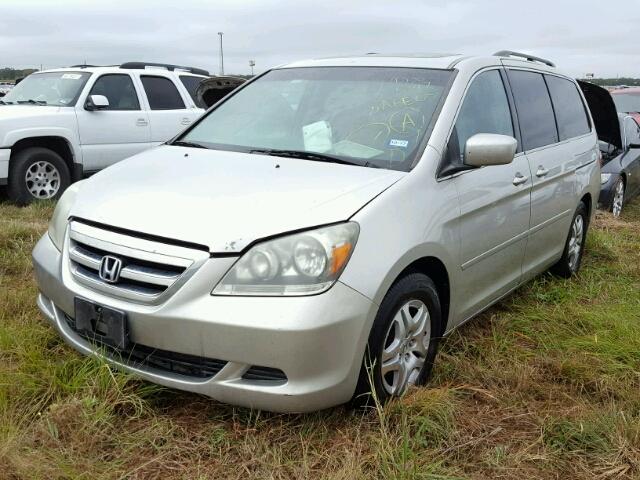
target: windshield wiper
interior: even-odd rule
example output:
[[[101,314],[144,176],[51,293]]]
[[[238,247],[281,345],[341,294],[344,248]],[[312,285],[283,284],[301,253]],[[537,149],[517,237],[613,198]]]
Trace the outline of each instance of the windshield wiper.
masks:
[[[29,100],[18,100],[17,103],[20,104],[26,104],[43,105],[47,105],[47,102],[42,100],[40,101],[32,99],[27,99]]]
[[[254,154],[261,154],[273,156],[278,156],[292,158],[296,158],[314,161],[326,162],[349,165],[368,167],[377,167],[377,166],[368,162],[359,162],[345,159],[322,153],[295,150],[265,149],[253,149],[248,152]]]
[[[187,141],[174,141],[169,145],[196,148],[208,149],[209,148],[204,145],[199,143]]]

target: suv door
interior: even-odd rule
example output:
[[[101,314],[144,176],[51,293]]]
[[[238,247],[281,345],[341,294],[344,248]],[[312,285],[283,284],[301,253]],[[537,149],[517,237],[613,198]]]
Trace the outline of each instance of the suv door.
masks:
[[[520,281],[529,225],[531,177],[527,160],[523,152],[517,152],[511,164],[470,169],[452,178],[458,191],[460,214],[460,260],[462,296],[461,315],[465,319],[517,286]],[[518,138],[507,90],[504,85],[501,70],[495,69],[482,72],[473,79],[467,91],[448,144],[447,160],[450,165],[462,165],[464,146],[469,138],[478,133],[494,133],[512,136]]]
[[[88,95],[103,95],[109,100],[109,106],[103,109],[90,111],[85,108],[87,96],[76,107],[84,171],[91,171],[99,170],[144,150],[150,147],[150,133],[147,113],[140,106],[140,97],[129,74],[105,74],[98,76],[89,91]]]
[[[565,245],[573,215],[578,203],[576,168],[596,160],[595,144],[585,106],[575,84],[564,78],[532,71],[509,69],[508,75],[516,107],[523,145],[532,172],[531,219],[530,231],[523,271],[527,278],[545,269],[560,258]]]
[[[172,79],[164,76],[144,74],[139,77],[144,90],[149,110],[148,112],[151,124],[151,143],[155,146],[170,140],[192,123],[196,116],[192,110],[187,108],[185,101]]]

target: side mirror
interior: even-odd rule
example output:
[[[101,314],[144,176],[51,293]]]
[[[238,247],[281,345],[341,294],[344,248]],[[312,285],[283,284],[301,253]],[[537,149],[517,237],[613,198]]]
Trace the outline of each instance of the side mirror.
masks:
[[[103,95],[89,95],[86,101],[85,105],[85,109],[89,111],[93,111],[98,110],[105,109],[109,107],[109,101],[107,97]]]
[[[465,145],[464,158],[464,164],[475,167],[502,165],[508,164],[512,162],[517,148],[517,140],[511,136],[496,134],[481,133],[472,136],[467,141]]]

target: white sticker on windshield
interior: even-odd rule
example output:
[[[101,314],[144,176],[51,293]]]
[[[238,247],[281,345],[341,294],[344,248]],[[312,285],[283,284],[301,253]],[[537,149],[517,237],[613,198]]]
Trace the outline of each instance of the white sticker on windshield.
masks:
[[[392,139],[390,139],[389,144],[390,147],[396,147],[407,148],[409,143],[408,140]]]
[[[63,74],[61,78],[64,79],[77,80],[81,78],[82,78],[82,76],[81,74],[77,74],[67,73],[68,74]]]
[[[331,127],[327,121],[320,121],[306,125],[302,127],[305,150],[315,152],[326,152],[332,149],[332,132]]]

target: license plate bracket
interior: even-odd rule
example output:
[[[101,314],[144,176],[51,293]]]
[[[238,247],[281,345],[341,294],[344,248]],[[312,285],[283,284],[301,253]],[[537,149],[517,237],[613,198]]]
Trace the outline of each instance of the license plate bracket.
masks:
[[[93,340],[113,347],[119,349],[126,349],[129,344],[129,333],[126,313],[119,310],[97,304],[93,302],[80,298],[75,297],[75,322],[78,332]]]

